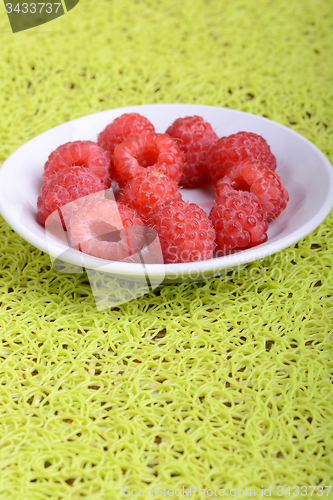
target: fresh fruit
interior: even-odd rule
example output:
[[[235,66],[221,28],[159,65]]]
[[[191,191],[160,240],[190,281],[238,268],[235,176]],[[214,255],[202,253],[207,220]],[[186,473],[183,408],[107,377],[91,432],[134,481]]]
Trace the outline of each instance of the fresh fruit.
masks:
[[[44,226],[47,218],[55,211],[61,207],[73,201],[93,193],[104,190],[99,178],[88,169],[81,167],[67,167],[57,172],[51,177],[46,180],[43,185],[37,201],[37,221]]]
[[[267,240],[267,234],[268,224],[264,217],[262,208],[256,196],[249,192],[235,191],[224,191],[216,201],[209,214],[209,218],[212,222],[216,232],[217,256],[221,256],[226,255],[236,250],[240,250],[259,245]]]
[[[112,200],[106,199],[99,200],[95,199],[81,207],[70,219],[70,235],[73,245],[83,252],[104,259],[115,261],[122,261],[128,259],[142,248],[145,242],[144,225],[140,217],[132,209]]]
[[[112,168],[110,164],[110,155],[107,153],[95,143],[91,141],[73,141],[60,146],[54,151],[50,155],[44,167],[44,179],[45,181],[61,170],[68,167],[78,166],[83,167],[88,169],[99,178],[103,186],[108,188],[111,184],[112,174]]]
[[[117,170],[115,168],[114,173],[114,179],[117,183],[120,190],[122,190],[125,186],[127,181],[124,181],[121,177]]]
[[[211,258],[215,245],[215,232],[212,222],[208,219],[206,214],[197,204],[180,201],[171,201],[153,213],[148,222],[148,224],[156,230],[159,236],[161,248],[163,253],[164,263],[177,263],[192,262],[209,259]]]
[[[166,134],[147,133],[143,133],[126,139],[114,149],[113,161],[118,174],[124,182],[128,182],[132,178],[141,173],[147,168],[165,173],[172,179],[178,183],[181,177],[183,162],[180,150],[178,146],[170,136]]]
[[[177,183],[171,179],[167,175],[160,172],[148,169],[145,169],[142,173],[131,179],[126,185],[119,199],[120,202],[129,206],[138,212],[143,219],[149,218],[153,211],[157,210],[162,205],[172,200],[180,200],[181,198]]]
[[[287,190],[284,187],[278,174],[265,166],[255,161],[245,161],[237,164],[229,170],[228,175],[219,180],[216,184],[216,193],[218,197],[226,190],[234,189],[237,190],[249,191],[257,196],[258,200],[264,210],[264,215],[268,222],[277,218],[280,213],[286,208],[289,197]]]
[[[116,146],[122,142],[131,135],[136,134],[140,134],[143,132],[155,132],[153,124],[145,117],[137,113],[125,113],[118,117],[103,130],[98,136],[98,145],[112,155]]]
[[[190,116],[176,119],[166,132],[176,141],[179,146],[183,156],[184,162],[182,176],[180,181],[180,185],[186,188],[193,188],[198,187],[207,182],[208,178],[207,171],[207,156],[212,146],[218,139],[210,124],[201,117],[197,116]]]
[[[286,207],[289,196],[276,171],[276,160],[264,138],[252,132],[240,132],[219,139],[209,123],[199,116],[188,116],[176,119],[164,134],[155,133],[153,124],[145,117],[137,113],[125,113],[114,120],[98,135],[98,144],[91,141],[75,141],[64,144],[51,153],[44,167],[44,183],[38,201],[37,220],[50,231],[67,229],[78,249],[96,256],[111,260],[128,260],[141,263],[145,251],[148,263],[161,263],[162,253],[165,263],[192,262],[211,258],[217,245],[219,256],[258,245],[267,239],[267,223],[277,218]],[[199,205],[183,201],[178,186],[189,188],[200,187],[210,179],[214,181],[217,199],[208,219]],[[198,197],[203,200],[202,193]]]
[[[239,162],[246,160],[256,160],[263,164],[273,171],[276,169],[276,158],[272,153],[270,147],[264,138],[256,134],[248,132],[239,132],[229,136],[220,138],[211,149],[208,160],[208,172],[214,184],[225,175],[228,174],[229,169]]]
[[[70,220],[74,213],[78,211],[82,207],[94,200],[100,200],[106,198],[105,194],[109,191],[102,190],[76,199],[60,207],[60,212],[58,218],[55,213],[55,223],[59,223],[59,216],[61,221],[61,222],[64,229],[69,231],[70,225]],[[53,218],[49,217],[46,222],[45,228],[52,231]]]

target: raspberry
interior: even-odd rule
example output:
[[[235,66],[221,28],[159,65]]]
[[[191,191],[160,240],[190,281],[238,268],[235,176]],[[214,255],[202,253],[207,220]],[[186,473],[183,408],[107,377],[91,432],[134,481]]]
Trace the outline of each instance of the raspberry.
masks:
[[[81,167],[68,167],[61,170],[45,181],[41,189],[37,202],[37,221],[44,226],[48,216],[61,207],[75,200],[96,192],[104,190],[99,178],[88,169]]]
[[[137,211],[143,219],[149,218],[153,211],[157,210],[162,205],[172,200],[180,200],[181,198],[177,183],[171,179],[165,174],[152,170],[147,169],[140,174],[130,180],[126,185],[120,197],[119,201],[129,206]]]
[[[222,192],[224,193],[216,200],[208,218],[212,221],[216,232],[217,256],[223,255],[255,246],[267,241],[267,234],[268,224],[264,217],[262,208],[256,196],[249,192],[235,191]]]
[[[137,175],[144,171],[146,167],[166,174],[178,183],[181,177],[183,162],[180,150],[178,146],[170,136],[166,134],[143,133],[126,139],[114,149],[113,161],[116,169],[121,178],[126,182]]]
[[[199,187],[208,180],[207,169],[207,157],[211,147],[218,139],[210,124],[201,117],[197,116],[189,116],[184,118],[180,118],[174,121],[172,125],[167,129],[166,133],[170,135],[176,141],[180,148],[183,156],[184,161],[182,177],[181,176],[180,185],[186,188],[192,188]]]
[[[109,154],[104,151],[95,143],[91,141],[73,141],[60,146],[54,151],[50,155],[44,167],[44,180],[48,180],[53,175],[66,167],[79,166],[87,168],[99,178],[104,187],[110,187],[112,176],[112,168],[110,164],[111,160]]]
[[[122,205],[112,200],[106,199],[99,200],[95,199],[80,208],[70,219],[70,234],[72,242],[78,249],[88,254],[104,259],[115,261],[122,261],[127,259],[139,251],[145,243],[144,233],[143,229],[144,225],[140,217],[130,208]]]
[[[114,179],[117,183],[120,189],[123,189],[125,187],[126,183],[127,182],[123,180],[117,170],[115,168],[114,173]]]
[[[248,160],[256,160],[265,165],[273,171],[276,169],[276,158],[272,153],[269,146],[264,138],[256,134],[248,132],[238,132],[238,133],[225,137],[220,138],[211,149],[208,160],[208,168],[210,177],[214,183],[227,174],[229,169],[238,162]]]
[[[170,263],[178,263],[191,262],[209,259],[211,258],[215,245],[215,231],[211,222],[207,217],[206,213],[197,205],[193,203],[187,203],[183,201],[171,201],[153,213],[148,222],[149,226],[153,227],[157,232],[159,237],[165,264]]]
[[[112,155],[116,146],[122,142],[128,137],[133,134],[140,134],[143,132],[155,132],[153,124],[145,117],[137,113],[126,113],[118,117],[101,132],[98,137],[98,145]]]
[[[224,191],[232,189],[238,190],[249,191],[256,195],[263,209],[266,218],[268,222],[277,218],[280,213],[286,208],[289,196],[287,191],[281,182],[279,175],[268,168],[265,165],[252,161],[241,162],[230,169],[228,175],[218,181],[215,188],[217,196],[220,196]]]

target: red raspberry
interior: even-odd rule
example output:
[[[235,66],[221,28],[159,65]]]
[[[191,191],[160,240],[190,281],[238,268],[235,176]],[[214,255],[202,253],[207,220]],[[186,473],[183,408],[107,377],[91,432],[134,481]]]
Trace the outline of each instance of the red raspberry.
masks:
[[[81,167],[69,167],[61,170],[45,181],[41,189],[37,202],[37,221],[45,227],[46,218],[59,208],[72,201],[83,197],[95,192],[104,190],[99,178],[88,169]]]
[[[174,121],[172,125],[167,129],[166,133],[170,135],[178,144],[182,152],[184,161],[182,177],[180,181],[180,185],[186,188],[192,188],[199,187],[208,180],[207,169],[207,157],[212,145],[219,139],[208,122],[205,122],[203,118],[198,116],[189,116],[184,118],[180,118]]]
[[[60,146],[54,151],[50,155],[44,167],[44,180],[48,180],[54,174],[67,167],[79,166],[87,168],[99,178],[104,187],[110,187],[112,176],[112,169],[110,163],[110,155],[104,151],[95,143],[91,141],[73,141]]]
[[[98,137],[98,145],[112,155],[116,146],[122,142],[132,134],[140,134],[143,132],[155,132],[153,124],[145,117],[137,113],[126,113],[118,117],[101,132]]]
[[[212,223],[207,217],[206,213],[197,205],[193,203],[187,203],[183,201],[172,201],[154,212],[149,220],[148,224],[156,230],[159,236],[162,251],[165,264],[170,263],[178,263],[191,262],[209,259],[211,258],[215,245],[215,232]]]
[[[73,244],[80,250],[85,253],[104,259],[115,261],[123,261],[128,259],[142,248],[145,243],[144,225],[140,217],[130,208],[122,205],[112,200],[106,199],[100,200],[96,199],[79,208],[70,219],[70,236]]]
[[[130,180],[126,185],[119,199],[120,202],[125,204],[136,210],[143,219],[148,219],[155,210],[156,210],[162,205],[172,200],[180,200],[181,198],[177,183],[171,179],[165,174],[152,170],[146,169],[140,174]]]
[[[267,240],[267,234],[268,224],[264,217],[263,211],[261,206],[255,195],[249,192],[235,191],[224,192],[216,201],[210,212],[209,218],[213,223],[216,232],[217,256],[231,253],[236,250],[240,250],[259,245]]]
[[[124,181],[121,177],[117,170],[115,168],[114,173],[114,179],[117,183],[120,189],[123,189],[125,186],[127,181]]]
[[[218,181],[215,188],[217,196],[220,196],[224,191],[232,189],[238,190],[249,191],[256,195],[263,209],[266,218],[268,222],[277,218],[280,213],[286,208],[289,196],[287,191],[281,182],[279,175],[268,168],[264,165],[253,161],[243,161],[231,168],[228,175]]]
[[[79,198],[71,202],[67,203],[60,208],[60,218],[64,229],[69,230],[70,223],[70,219],[78,210],[92,201],[95,200],[105,199],[105,189]],[[47,219],[45,227],[50,231],[51,231],[58,226],[53,226],[54,221],[56,225],[59,222],[59,218],[56,212],[54,212],[55,218],[50,217]],[[50,221],[50,227],[48,224]]]
[[[256,134],[248,132],[238,132],[238,133],[225,137],[220,138],[211,149],[208,160],[208,168],[210,177],[214,183],[227,174],[229,169],[238,162],[248,160],[256,160],[265,165],[273,171],[276,169],[276,159],[269,146],[264,138]]]
[[[147,167],[151,170],[159,171],[166,174],[178,183],[181,177],[183,162],[180,150],[178,146],[170,136],[166,134],[142,133],[143,134],[133,136],[125,140],[114,149],[113,161],[116,169],[121,178],[126,182],[140,173]]]

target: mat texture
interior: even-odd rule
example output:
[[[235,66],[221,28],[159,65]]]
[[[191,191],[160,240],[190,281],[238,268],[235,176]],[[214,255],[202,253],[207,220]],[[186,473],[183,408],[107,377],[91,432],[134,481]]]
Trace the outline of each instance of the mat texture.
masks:
[[[281,488],[299,486],[299,498],[310,498],[310,486],[318,486],[311,498],[332,498],[327,486],[333,485],[333,397],[332,300],[333,220],[332,212],[317,230],[296,245],[223,278],[196,283],[160,287],[157,291],[114,309],[97,311],[86,274],[66,275],[53,271],[49,257],[23,240],[1,219],[0,231],[0,500],[88,499],[109,500],[122,498],[123,487],[143,489],[159,486],[174,489],[192,486],[203,488],[245,489],[254,488],[259,497],[263,488],[271,488],[271,498],[280,498]],[[325,0],[233,0],[140,0],[82,0],[70,13],[43,26],[12,35],[4,7],[0,4],[0,163],[30,138],[64,121],[105,109],[135,104],[164,102],[199,103],[233,108],[265,116],[284,124],[310,139],[333,162],[332,116],[333,112],[333,2]]]

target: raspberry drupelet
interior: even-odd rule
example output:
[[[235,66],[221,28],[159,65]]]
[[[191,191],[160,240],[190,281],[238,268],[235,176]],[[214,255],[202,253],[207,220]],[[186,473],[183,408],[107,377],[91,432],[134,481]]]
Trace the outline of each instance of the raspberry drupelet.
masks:
[[[176,141],[180,148],[183,156],[184,162],[182,176],[180,182],[181,187],[192,188],[198,187],[207,182],[209,178],[207,172],[207,160],[208,154],[212,146],[219,139],[209,123],[205,121],[202,117],[196,116],[187,116],[189,117],[179,118],[165,131]]]
[[[214,184],[225,175],[227,174],[231,167],[241,161],[248,160],[256,160],[263,164],[271,170],[276,171],[276,158],[272,153],[269,145],[263,137],[250,132],[239,132],[229,136],[220,138],[211,149],[208,160],[208,168],[209,174]]]
[[[54,174],[67,167],[80,166],[88,169],[99,178],[104,187],[110,187],[113,172],[110,162],[110,156],[94,142],[90,141],[73,141],[60,146],[54,151],[50,155],[44,167],[44,180],[47,180],[54,175]]]

